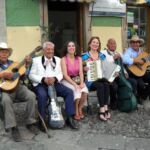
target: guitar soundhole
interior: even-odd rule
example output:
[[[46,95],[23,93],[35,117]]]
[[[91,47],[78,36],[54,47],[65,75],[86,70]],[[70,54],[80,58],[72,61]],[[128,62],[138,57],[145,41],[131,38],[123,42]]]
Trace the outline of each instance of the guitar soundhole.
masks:
[[[13,68],[12,71],[13,73],[18,72],[18,68]]]

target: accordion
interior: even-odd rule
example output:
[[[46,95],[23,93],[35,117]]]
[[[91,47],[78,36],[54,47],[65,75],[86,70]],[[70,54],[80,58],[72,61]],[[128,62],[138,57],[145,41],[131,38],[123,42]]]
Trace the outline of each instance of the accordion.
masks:
[[[119,73],[121,69],[122,68],[118,65],[112,62],[98,60],[96,61],[92,61],[86,62],[86,66],[90,69],[87,72],[87,80],[90,81],[95,81],[101,79],[105,79],[110,82],[113,82],[116,77],[116,73]]]

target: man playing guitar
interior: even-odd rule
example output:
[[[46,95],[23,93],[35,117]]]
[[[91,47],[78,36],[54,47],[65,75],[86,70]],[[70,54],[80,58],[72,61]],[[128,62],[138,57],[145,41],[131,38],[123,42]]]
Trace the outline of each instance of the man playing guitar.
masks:
[[[123,62],[127,67],[129,72],[129,76],[135,78],[137,80],[138,86],[138,92],[139,96],[143,99],[146,99],[150,92],[150,87],[149,89],[150,81],[150,73],[147,71],[146,70],[147,68],[146,63],[148,56],[147,58],[145,57],[144,59],[145,54],[146,54],[140,47],[144,42],[144,40],[139,38],[137,35],[133,35],[133,36],[130,40],[130,47],[127,49],[126,50],[123,55]],[[149,85],[147,86],[146,87],[146,82]],[[148,62],[149,64],[149,61]]]
[[[9,128],[12,132],[12,137],[14,141],[19,142],[23,139],[22,138],[19,132],[17,125],[15,114],[13,108],[13,102],[27,102],[26,109],[26,125],[29,130],[35,134],[38,134],[38,130],[36,126],[35,125],[36,121],[35,119],[36,97],[34,93],[32,92],[25,86],[20,82],[18,83],[16,87],[10,90],[3,89],[3,85],[9,81],[13,83],[13,81],[17,80],[16,76],[20,76],[20,74],[16,69],[15,73],[13,70],[9,70],[9,69],[14,63],[14,61],[8,59],[12,52],[12,49],[8,47],[6,43],[0,43],[0,81],[1,79],[0,88],[1,99],[0,97],[1,104],[0,106],[1,106],[0,112],[3,114],[4,118],[4,122],[5,128],[8,132]]]

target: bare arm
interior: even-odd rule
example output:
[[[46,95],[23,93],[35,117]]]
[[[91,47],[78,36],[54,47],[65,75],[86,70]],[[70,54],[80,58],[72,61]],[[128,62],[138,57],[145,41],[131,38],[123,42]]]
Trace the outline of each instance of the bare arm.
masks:
[[[61,65],[64,78],[66,80],[71,84],[75,86],[76,86],[76,84],[70,77],[67,72],[67,68],[64,56],[61,60]]]

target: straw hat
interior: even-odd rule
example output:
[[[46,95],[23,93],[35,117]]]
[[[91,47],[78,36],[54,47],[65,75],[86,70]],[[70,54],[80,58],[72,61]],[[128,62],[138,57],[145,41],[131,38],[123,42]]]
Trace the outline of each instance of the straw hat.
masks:
[[[8,50],[9,51],[9,55],[13,54],[12,53],[12,48],[8,47],[8,45],[6,43],[2,42],[0,44],[0,50]]]
[[[140,38],[138,37],[140,36],[134,35],[133,35],[131,39],[129,41],[130,43],[135,42],[139,42],[141,45],[144,44],[144,40]]]

